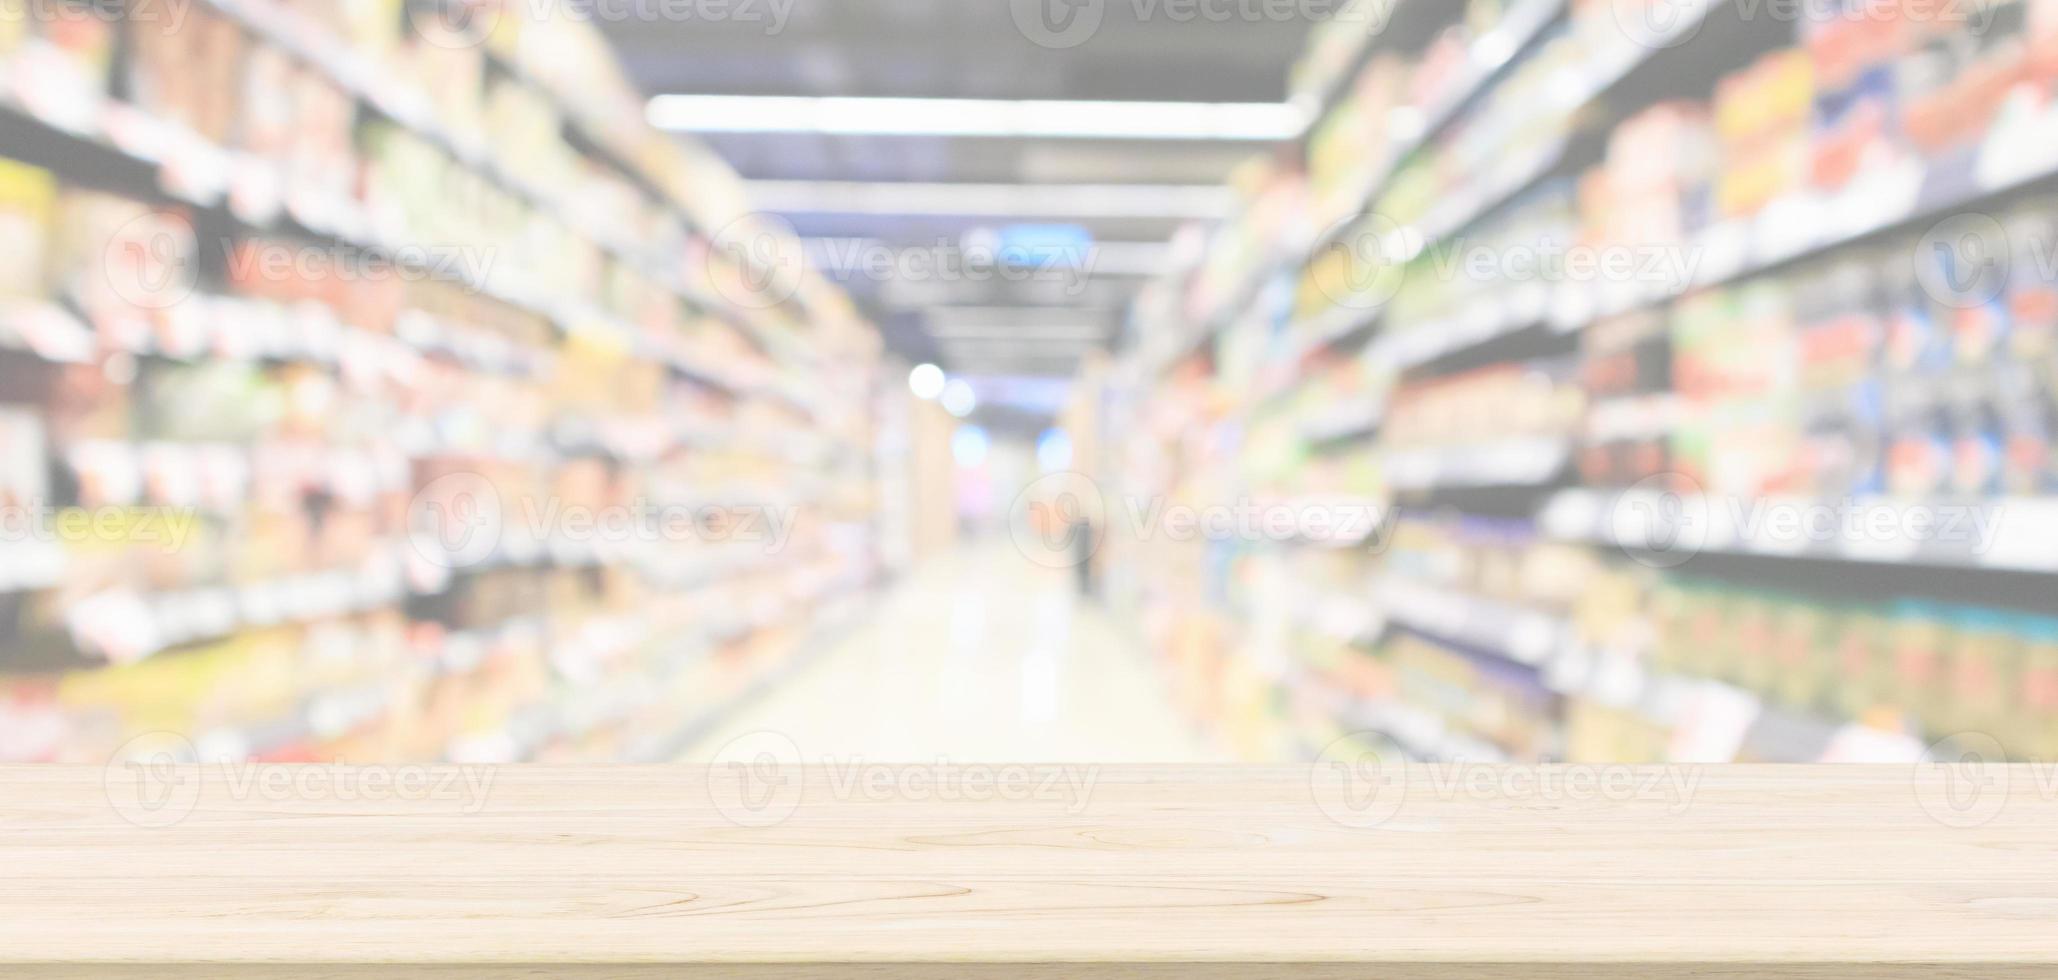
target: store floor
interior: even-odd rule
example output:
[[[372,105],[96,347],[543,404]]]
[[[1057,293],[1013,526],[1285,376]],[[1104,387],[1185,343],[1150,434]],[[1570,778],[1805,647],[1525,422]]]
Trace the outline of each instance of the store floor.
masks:
[[[1069,573],[1039,568],[1004,544],[972,546],[919,568],[883,593],[852,630],[836,639],[823,658],[689,748],[682,762],[709,762],[733,739],[769,730],[791,738],[805,760],[982,763],[1027,762],[1172,763],[1224,761],[1170,704],[1163,681],[1135,640],[1097,605],[1077,598]]]

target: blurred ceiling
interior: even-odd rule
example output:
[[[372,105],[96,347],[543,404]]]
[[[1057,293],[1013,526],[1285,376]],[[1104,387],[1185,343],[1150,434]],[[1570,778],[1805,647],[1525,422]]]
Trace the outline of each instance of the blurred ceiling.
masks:
[[[1084,351],[1113,337],[1130,296],[1163,261],[1165,243],[1182,224],[1227,205],[1219,187],[1235,166],[1270,149],[1264,142],[781,133],[697,133],[732,164],[810,245],[818,265],[868,305],[894,348],[911,360],[932,360],[959,374],[982,376],[1068,376]],[[1205,16],[1251,6],[1244,0],[976,0],[732,0],[680,3],[596,0],[594,10],[638,86],[648,94],[1162,102],[1279,103],[1287,100],[1287,75],[1308,37],[1308,21]],[[1054,241],[1062,255],[1090,240],[1086,268],[1040,258],[1038,274],[1008,276],[916,271],[936,254],[990,255],[995,244]],[[1044,46],[1017,22],[1040,3],[1058,24],[1067,16],[1098,16],[1100,28],[1072,47]],[[891,276],[876,273],[876,254],[916,252]],[[961,189],[934,185],[984,185],[963,202]],[[1198,208],[1187,191],[1209,196]]]

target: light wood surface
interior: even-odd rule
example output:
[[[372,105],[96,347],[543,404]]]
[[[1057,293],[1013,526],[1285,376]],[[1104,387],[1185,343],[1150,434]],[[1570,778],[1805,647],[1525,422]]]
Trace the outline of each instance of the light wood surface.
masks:
[[[1411,771],[1372,796],[1308,769],[1088,768],[972,771],[784,769],[743,802],[734,768],[520,768],[448,771],[301,772],[296,788],[263,771],[178,769],[176,787],[142,810],[126,769],[0,768],[0,976],[121,977],[1239,977],[2058,977],[2058,788],[2048,770],[1994,767],[1977,779],[1912,767],[1719,767],[1615,773],[1488,769]]]

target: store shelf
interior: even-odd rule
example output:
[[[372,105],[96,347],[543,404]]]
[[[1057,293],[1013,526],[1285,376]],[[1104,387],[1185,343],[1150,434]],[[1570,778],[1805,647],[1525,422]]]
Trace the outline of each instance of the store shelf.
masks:
[[[88,363],[93,351],[93,337],[90,331],[71,311],[51,302],[0,309],[0,349],[25,351],[52,363]]]
[[[869,541],[860,492],[829,500],[822,475],[855,480],[836,444],[863,438],[871,365],[843,317],[806,339],[787,320],[811,315],[806,299],[765,311],[692,278],[689,203],[664,192],[718,166],[648,129],[649,148],[697,165],[676,175],[637,173],[636,158],[555,94],[464,53],[423,49],[405,18],[332,21],[288,4],[210,0],[145,44],[114,44],[109,63],[68,52],[34,20],[0,52],[0,105],[14,212],[49,275],[0,313],[0,348],[26,384],[0,420],[4,448],[51,461],[15,474],[0,493],[41,505],[55,521],[95,515],[110,529],[8,547],[0,573],[9,636],[0,675],[0,728],[29,734],[0,748],[0,761],[101,760],[144,727],[176,730],[217,759],[620,760],[628,743],[713,704],[690,647],[722,649],[725,669],[756,654],[750,643],[850,583]],[[598,511],[617,498],[699,509],[806,508],[808,520],[778,551],[738,554],[709,539],[610,541],[602,534],[517,527],[537,499]],[[99,240],[166,213],[189,220],[194,240],[136,251],[141,271],[181,274],[145,300],[94,266],[122,255]],[[422,524],[471,515],[484,488],[507,508],[491,555],[454,554]],[[243,117],[298,107],[311,118],[290,151]],[[197,527],[184,545],[152,551],[139,522],[191,517]],[[151,85],[152,74],[218,56],[223,72],[196,86]],[[441,69],[484,72],[471,98],[416,87]],[[582,32],[592,57],[606,58],[597,27],[573,18],[543,29]],[[491,262],[434,264],[440,250],[493,252]],[[39,370],[36,361],[105,365],[97,372]],[[593,179],[553,182],[542,176],[570,167]],[[438,501],[446,477],[477,481]],[[834,355],[839,384],[816,384]],[[635,202],[639,221],[609,222]],[[292,261],[261,267],[272,247]]]
[[[1549,319],[1557,330],[1574,333],[1599,319],[1666,302],[1687,293],[1751,279],[1898,232],[1920,232],[1923,225],[1976,209],[2058,179],[2058,153],[2047,149],[2042,156],[2021,154],[2011,143],[1992,144],[1970,164],[1932,169],[1910,164],[1857,181],[1839,194],[1795,197],[1773,205],[1756,221],[1725,223],[1706,230],[1681,247],[1683,254],[1701,257],[1693,276],[1681,282],[1652,281],[1614,284],[1606,288],[1562,289],[1553,297]]]
[[[1472,185],[1442,196],[1434,209],[1413,225],[1398,251],[1408,259],[1424,254],[1469,227],[1552,172],[1570,144],[1568,132],[1523,154],[1502,158],[1486,176]],[[1697,30],[1708,15],[1727,0],[1693,0],[1692,7],[1674,13],[1669,31],[1645,45],[1625,38],[1613,57],[1582,66],[1578,75],[1554,81],[1539,98],[1557,110],[1571,110],[1600,99],[1648,62],[1665,57],[1671,51],[1670,40]]]
[[[1368,347],[1367,358],[1396,371],[1411,370],[1452,355],[1485,347],[1510,335],[1542,323],[1550,301],[1551,291],[1537,283],[1516,289],[1511,297],[1477,299],[1457,316],[1383,333]]]
[[[1323,80],[1311,91],[1296,93],[1291,101],[1306,105],[1307,123],[1295,141],[1305,146],[1320,126],[1338,107],[1350,93],[1352,86],[1369,57],[1380,48],[1395,17],[1412,10],[1403,6],[1412,0],[1395,0],[1391,2],[1359,3],[1355,11],[1350,8],[1347,3],[1339,6],[1336,16],[1352,14],[1382,18],[1380,23],[1361,37],[1333,76]]]
[[[1334,448],[1354,444],[1376,433],[1385,417],[1385,400],[1377,398],[1366,398],[1355,402],[1342,404],[1335,409],[1306,423],[1302,430],[1302,440],[1314,447]]]
[[[756,702],[811,669],[833,650],[836,643],[862,620],[862,605],[854,598],[846,598],[816,612],[780,664],[753,677],[736,695],[716,706],[692,713],[685,722],[631,750],[628,757],[648,763],[672,763]],[[762,628],[787,617],[768,617],[754,628]]]
[[[1487,266],[1444,283],[1410,282],[1387,309],[1337,306],[1298,318],[1287,342],[1267,347],[1256,329],[1222,346],[1215,386],[1191,375],[1138,395],[1156,429],[1137,438],[1139,460],[1174,460],[1180,490],[1376,485],[1411,510],[1361,561],[1310,552],[1214,556],[1223,566],[1194,583],[1135,561],[1147,610],[1173,621],[1172,636],[1228,650],[1270,639],[1263,622],[1192,615],[1259,582],[1294,581],[1318,596],[1369,579],[1385,582],[1378,614],[1395,628],[1340,668],[1330,634],[1264,653],[1320,666],[1295,689],[1229,655],[1215,670],[1180,665],[1180,683],[1225,688],[1222,724],[1256,730],[1249,743],[1320,746],[1332,718],[1290,707],[1267,715],[1238,707],[1271,696],[1347,708],[1355,692],[1394,690],[1388,717],[1358,712],[1414,755],[1438,757],[1451,739],[1491,737],[1515,758],[1910,762],[1925,740],[1964,730],[1995,732],[2015,758],[2049,755],[2040,684],[2058,632],[2038,584],[2057,572],[2058,503],[2049,498],[2049,263],[2058,217],[2045,193],[2058,188],[2058,93],[2049,64],[1961,25],[1935,31],[1967,52],[1913,91],[1870,86],[1931,59],[1914,32],[1892,42],[1855,10],[1789,26],[1710,0],[1665,11],[1670,33],[1629,44],[1621,11],[1593,5],[1507,5],[1508,62],[1456,87],[1456,104],[1405,126],[1361,193],[1366,210],[1391,201],[1384,257],[1447,276],[1455,247],[1538,251],[1536,273]],[[1544,271],[1567,242],[1665,256],[1632,275]],[[1928,278],[1998,258],[2012,274],[2002,292],[1966,309]],[[1608,484],[1679,472],[1756,491],[1742,497],[1612,491]],[[1982,255],[1911,248],[1936,223],[1961,214],[1981,221]],[[1837,500],[1843,486],[2020,487],[2019,491],[1888,499],[1867,488]],[[1245,228],[1238,249],[1262,231],[1292,248],[1312,217]],[[1550,582],[1542,616],[1506,588],[1512,581]],[[1368,227],[1363,215],[1313,242],[1316,253]],[[2015,79],[2005,99],[1976,97],[1991,71]],[[1490,660],[1532,667],[1558,695],[1548,694]],[[1377,84],[1419,92],[1431,79],[1380,75]],[[1773,497],[1775,486],[1832,487],[1805,499]],[[1419,71],[1443,71],[1453,50],[1426,52]],[[1305,206],[1312,212],[1336,206],[1340,185]],[[1179,438],[1172,423],[1185,418],[1208,439]],[[1393,391],[1360,401],[1374,380]],[[1535,11],[1537,34],[1513,33]],[[1919,634],[1933,656],[1908,653]]]
[[[1440,247],[1555,171],[1571,142],[1567,132],[1524,153],[1500,159],[1489,173],[1470,184],[1441,196],[1432,210],[1408,226],[1391,231],[1381,247],[1398,262],[1409,262]],[[1395,164],[1422,147],[1539,38],[1564,9],[1562,0],[1531,0],[1524,10],[1509,14],[1509,24],[1474,43],[1475,78],[1442,112],[1431,116],[1432,124],[1393,157]],[[1709,14],[1728,0],[1695,0],[1694,7],[1677,13],[1669,32],[1648,47],[1624,40],[1614,56],[1582,67],[1579,74],[1556,81],[1537,97],[1564,109],[1578,108],[1603,97],[1643,65],[1666,54],[1669,40],[1697,29]],[[1467,346],[1479,345],[1520,327],[1523,316],[1494,308],[1469,310],[1452,323],[1435,325],[1431,330],[1457,339],[1424,341],[1420,338],[1399,341],[1398,359],[1404,367],[1424,363]],[[1296,354],[1296,361],[1385,320],[1384,310],[1336,309],[1311,322],[1310,342]],[[1357,227],[1346,221],[1311,244],[1301,265]],[[1391,166],[1371,183],[1364,198],[1368,207],[1393,173]],[[1329,334],[1318,328],[1343,320],[1353,324]],[[1499,325],[1481,332],[1482,319]]]
[[[430,254],[425,245],[394,236],[349,202],[311,199],[282,186],[270,163],[214,145],[182,126],[155,117],[131,105],[89,94],[66,95],[44,77],[18,87],[0,74],[0,104],[135,164],[155,168],[163,188],[175,197],[203,207],[227,209],[253,232],[296,233],[325,238],[404,267],[412,256]],[[766,350],[791,358],[792,346],[769,338],[751,310],[740,309],[708,289],[688,285],[658,268],[658,261],[586,222],[556,198],[510,174],[487,147],[462,139],[435,119],[426,96],[383,80],[368,62],[325,38],[320,30],[285,8],[242,0],[208,0],[253,35],[288,52],[379,115],[400,124],[466,167],[600,247],[606,254],[692,306],[721,317]],[[464,281],[473,290],[552,319],[569,332],[612,317],[569,298],[537,295],[511,275]],[[806,413],[814,410],[806,401],[781,391],[777,396]],[[416,264],[413,270],[443,275],[468,269],[432,269]],[[640,331],[620,328],[640,340]]]
[[[1400,578],[1389,578],[1375,586],[1376,601],[1391,622],[1473,650],[1491,654],[1518,664],[1537,668],[1556,656],[1566,642],[1567,626],[1561,618],[1524,608]]]
[[[1296,624],[1317,634],[1348,645],[1376,639],[1384,630],[1386,624],[1380,610],[1360,595],[1345,592],[1311,594],[1299,600],[1293,618]]]
[[[1375,736],[1391,743],[1406,755],[1402,761],[1447,765],[1502,765],[1508,762],[1506,753],[1491,744],[1455,731],[1438,715],[1406,702],[1387,698],[1367,700],[1340,695],[1333,691],[1315,689],[1328,706],[1327,713],[1355,739]],[[1306,754],[1319,760],[1325,746],[1308,746]],[[1312,690],[1304,685],[1300,691]]]
[[[1359,203],[1351,210],[1357,215],[1369,206],[1406,158],[1427,146],[1481,94],[1488,90],[1504,69],[1530,50],[1567,8],[1566,0],[1526,0],[1505,13],[1502,21],[1470,45],[1464,76],[1445,98],[1432,107],[1412,109],[1420,121],[1404,125],[1389,125],[1392,142],[1383,165],[1369,175],[1362,189],[1348,196]],[[1354,224],[1347,220],[1322,231],[1302,248],[1294,249],[1296,266],[1304,266],[1315,254],[1337,242]]]
[[[62,581],[69,563],[68,551],[54,542],[37,540],[9,540],[4,556],[0,554],[0,597],[17,592],[38,590],[53,587]]]
[[[369,217],[345,202],[295,202],[258,214],[242,208],[236,216],[249,232],[321,238],[414,273],[441,276],[457,273],[463,287],[551,321],[567,334],[598,330],[627,342],[638,356],[666,361],[689,378],[732,395],[773,399],[810,418],[820,411],[811,399],[779,386],[741,384],[724,368],[706,362],[586,301],[538,295],[504,276],[474,277],[463,266],[439,267],[412,260],[429,253],[427,246],[378,233]],[[157,120],[132,107],[110,102],[99,109],[105,122],[90,125],[87,132],[122,133],[93,144],[139,165],[194,171],[198,165],[176,161],[201,157],[216,162],[205,165],[222,173],[263,165],[210,145],[189,133],[173,137],[179,128]],[[62,310],[51,307],[10,315],[6,327],[0,329],[0,346],[13,337],[33,338],[26,345],[52,361],[82,357],[77,334],[56,329]],[[719,313],[763,346],[764,334],[746,315],[704,293],[673,285],[675,293],[690,304]],[[219,194],[186,193],[179,196],[211,207],[223,204]],[[216,329],[227,330],[245,326],[240,320]],[[155,353],[152,347],[131,348],[134,353]],[[198,297],[199,303],[234,301]],[[165,149],[174,143],[184,149]]]
[[[1532,487],[1553,483],[1562,476],[1571,460],[1571,446],[1565,439],[1527,438],[1459,448],[1388,451],[1383,458],[1387,481],[1396,490],[1425,490],[1474,487]]]
[[[473,172],[487,176],[504,189],[593,241],[616,259],[661,283],[671,282],[672,277],[657,270],[654,258],[616,240],[611,232],[595,226],[548,192],[533,186],[507,170],[488,145],[462,137],[435,117],[431,101],[425,94],[388,82],[368,61],[328,38],[323,31],[289,8],[248,0],[208,0],[211,6],[232,18],[253,34],[322,72],[331,82],[379,114],[401,124],[439,148]],[[668,286],[683,299],[689,297],[675,281]],[[648,178],[631,170],[630,174],[641,184],[652,185]],[[233,157],[222,150],[214,153],[224,163]],[[555,94],[538,88],[555,102]]]
[[[227,637],[246,629],[309,623],[388,606],[410,594],[401,546],[390,546],[380,550],[357,568],[285,576],[252,582],[150,594],[121,590],[76,599],[67,608],[68,627],[80,652],[116,664],[133,663],[182,645]]]
[[[1677,731],[1668,761],[1689,764],[1730,764],[1741,758],[1788,764],[1827,763],[1909,766],[1924,762],[1932,752],[1922,739],[1908,733],[1769,704],[1755,694],[1719,681],[1667,675],[1631,658],[1585,649],[1574,643],[1562,647],[1545,669],[1546,684],[1566,697],[1584,699],[1624,711]]]
[[[1955,568],[2058,573],[2058,554],[2045,545],[2058,537],[2058,498],[2001,498],[1935,501],[1778,499],[1750,500],[1638,490],[1614,492],[1581,489],[1559,493],[1541,511],[1540,525],[1562,539],[1589,541],[1683,558],[1708,553]]]
[[[1364,192],[1352,195],[1364,208],[1407,156],[1424,147],[1510,64],[1537,41],[1565,9],[1565,0],[1528,0],[1491,31],[1474,42],[1471,49],[1467,80],[1458,84],[1448,99],[1423,113],[1423,124],[1393,128],[1395,143],[1386,164],[1368,180]],[[1168,357],[1159,374],[1238,320],[1263,293],[1265,284],[1282,269],[1301,269],[1319,252],[1339,241],[1355,222],[1348,219],[1326,229],[1317,229],[1307,242],[1286,247],[1255,265],[1253,272],[1229,292],[1230,299],[1176,348],[1176,356]],[[1291,359],[1299,360],[1376,324],[1379,310],[1335,310],[1333,316],[1295,329],[1308,338]],[[1315,117],[1318,124],[1327,111]]]
[[[1382,307],[1338,306],[1311,320],[1296,323],[1289,331],[1296,339],[1281,362],[1296,369],[1312,356],[1341,344],[1374,328],[1383,320],[1384,312]]]

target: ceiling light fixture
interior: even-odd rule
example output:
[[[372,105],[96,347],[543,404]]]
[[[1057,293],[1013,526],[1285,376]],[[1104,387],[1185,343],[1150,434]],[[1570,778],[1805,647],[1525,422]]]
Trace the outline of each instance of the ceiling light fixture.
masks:
[[[976,411],[979,403],[975,390],[964,380],[952,380],[941,395],[941,403],[948,413],[959,419],[967,418]]]
[[[926,401],[933,401],[943,394],[946,389],[948,379],[944,371],[935,364],[921,364],[911,371],[909,382],[911,391],[916,397]]]
[[[747,182],[745,191],[758,209],[781,214],[892,215],[1066,218],[1160,218],[1180,220],[1218,220],[1230,217],[1238,206],[1234,190],[1220,185],[1028,184],[983,184],[759,180]]]
[[[648,102],[646,114],[652,126],[671,131],[701,133],[794,133],[840,135],[1267,142],[1293,139],[1308,125],[1305,109],[1289,103],[1245,103],[979,100],[967,99],[674,95],[659,95]]]

